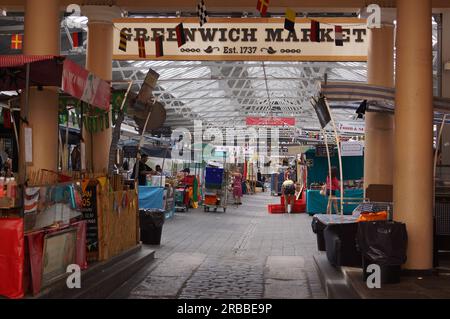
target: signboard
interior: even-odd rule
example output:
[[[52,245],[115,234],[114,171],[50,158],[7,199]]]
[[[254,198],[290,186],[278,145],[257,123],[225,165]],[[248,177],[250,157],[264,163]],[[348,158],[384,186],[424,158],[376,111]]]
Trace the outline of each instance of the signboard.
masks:
[[[278,118],[270,117],[247,117],[246,120],[246,125],[249,126],[295,126],[295,118],[290,118],[286,117],[282,118],[276,117]]]
[[[315,156],[318,157],[327,157],[327,149],[325,144],[321,144],[316,146],[316,152]],[[335,149],[336,145],[328,145],[328,146],[330,157],[334,157],[335,155]]]
[[[67,266],[75,263],[77,234],[76,229],[71,229],[61,233],[48,235],[45,236],[44,241],[42,273],[42,286],[46,286],[53,280],[61,276],[66,274]]]
[[[151,69],[150,68],[143,83],[137,97],[137,101],[145,105],[145,104],[150,103],[153,98],[153,94],[152,93],[153,91],[156,87],[157,79],[158,81],[160,75],[155,71]]]
[[[339,123],[338,124],[338,130],[343,133],[355,133],[364,134],[365,132],[365,123],[361,122],[360,123],[354,122],[341,122]]]
[[[323,130],[331,120],[331,116],[329,110],[329,108],[326,103],[327,103],[324,97],[323,96],[318,99],[318,101],[313,106],[315,110],[321,126]]]
[[[299,154],[303,153],[304,147],[302,146],[288,146],[288,148],[287,152],[289,156],[297,156]]]
[[[341,145],[341,155],[342,157],[349,156],[363,156],[363,149],[364,149],[362,144],[357,142],[342,142]]]
[[[327,18],[317,19],[320,23],[320,42],[310,42],[311,19],[297,18],[294,33],[284,30],[284,18],[210,18],[204,26],[200,27],[198,18],[124,18],[114,20],[114,37],[113,58],[117,60],[139,60],[138,38],[144,38],[145,44],[146,60],[201,60],[220,61],[224,60],[241,61],[263,60],[282,61],[367,61],[367,25],[365,20],[353,18]],[[183,22],[186,44],[179,48],[177,41],[176,25]],[[156,38],[159,34],[163,36],[163,46],[164,56],[156,58]],[[336,24],[342,27],[343,46],[336,46],[335,41],[336,36],[335,29]],[[121,31],[125,33],[127,39],[127,43],[125,52],[119,49]]]
[[[85,102],[104,110],[109,110],[110,108],[111,89],[109,83],[99,78],[85,69],[84,69],[77,64],[65,58],[63,68],[61,89],[65,92]]]
[[[86,243],[88,256],[88,260],[96,259],[99,247],[98,244],[98,226],[97,203],[97,198],[96,185],[88,185],[82,195],[82,207],[83,219],[87,221],[86,238]]]

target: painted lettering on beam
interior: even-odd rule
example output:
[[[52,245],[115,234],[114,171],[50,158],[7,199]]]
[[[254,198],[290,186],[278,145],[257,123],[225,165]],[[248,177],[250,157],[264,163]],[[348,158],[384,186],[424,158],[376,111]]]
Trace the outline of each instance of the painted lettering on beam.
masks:
[[[320,20],[320,42],[312,42],[310,38],[310,21],[306,19],[297,19],[294,31],[284,30],[284,19],[280,18],[262,19],[237,19],[233,18],[211,19],[203,27],[199,27],[198,21],[194,19],[171,18],[149,19],[144,19],[120,19],[114,20],[115,29],[114,36],[113,57],[117,60],[139,59],[138,39],[144,39],[146,50],[146,59],[175,60],[226,60],[245,61],[260,60],[275,61],[279,60],[306,61],[367,61],[368,32],[366,20],[352,18],[346,19],[329,18]],[[177,34],[175,28],[181,22],[183,24],[186,43],[178,48]],[[155,39],[159,36],[163,36],[164,56],[156,56]],[[341,25],[343,46],[336,46],[335,41],[336,37],[335,30],[336,25]],[[128,42],[125,51],[119,49],[121,31],[125,35]]]

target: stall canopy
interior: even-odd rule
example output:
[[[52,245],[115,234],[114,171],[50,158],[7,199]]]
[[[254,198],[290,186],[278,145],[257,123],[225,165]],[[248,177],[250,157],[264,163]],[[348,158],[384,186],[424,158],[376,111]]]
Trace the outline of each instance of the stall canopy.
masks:
[[[72,61],[62,56],[54,56],[6,55],[0,57],[0,91],[14,91],[26,89],[27,81],[27,74],[30,87],[36,87],[50,86],[59,87],[65,92],[83,101],[101,109],[109,111],[110,105],[110,96],[111,94],[110,83],[101,79]]]
[[[382,112],[395,112],[395,88],[378,86],[355,82],[323,82],[321,85],[321,93],[326,96],[327,100],[334,102],[346,102],[368,100],[367,106],[368,110]],[[450,99],[439,97],[433,97],[433,104],[435,115],[435,121],[439,122],[443,114],[450,113]]]

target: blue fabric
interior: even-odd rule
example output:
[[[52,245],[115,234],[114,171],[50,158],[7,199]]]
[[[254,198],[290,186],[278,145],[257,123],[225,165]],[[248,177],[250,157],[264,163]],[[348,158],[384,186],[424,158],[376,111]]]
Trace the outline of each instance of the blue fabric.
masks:
[[[139,209],[148,209],[152,208],[159,209],[164,209],[164,204],[163,200],[164,196],[164,188],[162,187],[143,186],[139,186]]]
[[[223,176],[224,170],[221,168],[206,167],[205,172],[205,184],[220,185],[221,185],[223,180]]]
[[[307,213],[311,215],[318,214],[326,214],[328,201],[328,197],[324,196],[320,194],[320,190],[307,190]],[[344,202],[346,198],[358,198],[363,199],[363,189],[348,189],[344,191]],[[344,214],[351,215],[353,211],[359,204],[344,204]],[[339,199],[340,197],[340,192],[337,192],[336,195],[338,202],[338,208],[340,205]],[[353,199],[349,201],[355,202],[358,201]],[[333,208],[333,213],[335,213],[334,210]]]

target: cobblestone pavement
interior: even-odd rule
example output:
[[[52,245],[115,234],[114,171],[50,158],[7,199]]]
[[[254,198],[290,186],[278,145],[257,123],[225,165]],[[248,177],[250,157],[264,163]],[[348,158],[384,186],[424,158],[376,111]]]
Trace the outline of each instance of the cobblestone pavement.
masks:
[[[312,255],[317,251],[315,237],[311,230],[311,217],[305,214],[293,214],[271,215],[267,213],[267,204],[279,202],[279,197],[273,197],[266,193],[244,196],[242,206],[237,207],[229,206],[226,213],[216,212],[204,213],[203,209],[191,210],[187,213],[177,213],[174,218],[164,224],[161,246],[149,246],[156,250],[155,261],[123,286],[112,298],[220,298],[254,299],[259,298],[325,298],[313,262]]]

